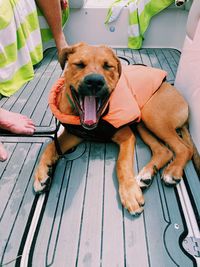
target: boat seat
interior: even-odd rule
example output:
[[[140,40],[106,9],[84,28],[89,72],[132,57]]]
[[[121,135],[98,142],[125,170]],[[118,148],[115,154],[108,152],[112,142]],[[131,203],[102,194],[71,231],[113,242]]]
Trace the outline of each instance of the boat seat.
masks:
[[[186,31],[186,35],[177,72],[176,80],[175,81],[175,85],[180,91],[189,103],[190,115],[190,132],[197,148],[200,153],[200,134],[199,136],[200,128],[200,115],[199,111],[200,93],[200,77],[199,73],[200,59],[200,0],[194,0],[191,8],[189,14]]]

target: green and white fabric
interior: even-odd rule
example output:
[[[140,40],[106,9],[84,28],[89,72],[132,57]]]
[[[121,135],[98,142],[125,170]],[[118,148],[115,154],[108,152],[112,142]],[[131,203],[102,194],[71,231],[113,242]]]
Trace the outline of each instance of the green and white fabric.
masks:
[[[108,11],[105,23],[108,24],[116,20],[119,16],[124,7],[128,7],[129,11],[129,17],[128,40],[128,47],[133,49],[137,49],[141,48],[144,37],[144,34],[148,27],[151,19],[152,17],[167,7],[175,1],[173,0],[121,0],[117,0],[113,2]]]
[[[4,96],[11,96],[26,82],[30,80],[34,77],[34,70],[33,65],[37,64],[43,57],[43,51],[41,35],[37,11],[36,5],[34,0],[0,0],[0,94]],[[52,37],[50,30],[46,25],[42,31],[44,34],[43,40],[47,41],[51,39]],[[67,9],[63,18],[66,20],[68,13]],[[41,20],[45,21],[42,17]]]

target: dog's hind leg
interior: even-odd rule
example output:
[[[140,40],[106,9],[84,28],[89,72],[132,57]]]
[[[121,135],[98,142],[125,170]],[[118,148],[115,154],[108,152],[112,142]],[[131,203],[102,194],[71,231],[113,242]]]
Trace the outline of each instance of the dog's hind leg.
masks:
[[[150,186],[151,185],[153,176],[155,175],[158,170],[164,166],[172,159],[173,155],[172,151],[169,149],[154,136],[145,126],[141,121],[137,126],[137,129],[142,139],[150,148],[152,153],[152,157],[148,164],[142,168],[136,178],[141,188],[146,188]]]
[[[151,120],[151,125],[155,126],[151,129],[153,132],[153,128],[156,127],[157,123],[159,123],[159,126],[154,133],[164,142],[169,145],[170,149],[174,152],[174,156],[173,161],[171,161],[169,165],[164,169],[162,176],[163,181],[168,185],[174,185],[178,183],[181,179],[183,174],[183,170],[187,162],[192,158],[193,152],[193,147],[188,144],[177,134],[176,129],[173,128],[168,125],[164,125],[166,124],[162,121],[156,120],[156,121],[155,125],[153,120]]]
[[[193,154],[193,146],[186,140],[186,136],[180,137],[177,132],[177,129],[185,129],[184,126],[187,122],[188,118],[188,106],[186,102],[177,90],[171,85],[165,82],[159,87],[159,89],[144,106],[142,109],[142,120],[147,128],[157,137],[169,146],[172,151],[173,151],[174,155],[173,159],[163,172],[162,177],[165,183],[169,185],[174,185],[178,183],[181,179],[183,174],[183,170],[188,160],[190,160]]]
[[[49,188],[49,186],[51,179],[51,175],[50,170],[59,158],[54,141],[50,143],[49,143],[41,156],[39,163],[35,172],[34,183],[34,189],[36,193],[41,193]],[[82,140],[82,139],[76,136],[69,134],[65,129],[62,134],[58,137],[58,140],[62,153],[64,153],[75,146],[79,144]]]
[[[183,170],[187,162],[192,158],[193,152],[193,146],[189,146],[191,145],[185,143],[183,139],[177,134],[176,130],[171,130],[168,134],[168,136],[162,138],[169,144],[170,148],[174,151],[175,155],[174,159],[164,170],[162,176],[164,182],[168,185],[173,185],[178,183],[181,179],[183,174]]]
[[[116,143],[119,145],[119,153],[117,163],[117,173],[119,185],[119,193],[121,201],[124,207],[133,215],[139,215],[143,210],[144,202],[144,198],[141,190],[135,178],[133,170],[134,149],[135,141],[135,137],[129,127],[124,127],[117,132],[112,139]]]

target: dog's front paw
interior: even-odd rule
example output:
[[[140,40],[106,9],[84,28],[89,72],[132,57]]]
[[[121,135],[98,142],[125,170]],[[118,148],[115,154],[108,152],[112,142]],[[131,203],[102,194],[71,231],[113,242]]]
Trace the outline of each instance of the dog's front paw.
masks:
[[[152,183],[153,180],[154,172],[153,170],[149,170],[145,168],[143,168],[136,177],[136,180],[141,189],[145,189],[149,187]]]
[[[45,167],[47,168],[38,168],[35,173],[35,177],[33,187],[35,192],[39,194],[44,192],[48,190],[49,190],[51,182],[52,168]]]
[[[121,201],[124,207],[129,211],[131,215],[136,215],[136,216],[143,212],[144,200],[144,198],[141,190],[137,183],[133,179],[129,179],[120,184],[119,189],[119,193]]]
[[[180,169],[179,167],[172,164],[171,164],[163,171],[162,178],[162,179],[167,186],[173,186],[177,184],[181,181],[183,172],[181,167]]]
[[[164,181],[165,185],[169,186],[173,186],[176,185],[181,181],[182,177],[183,176],[175,176],[171,174],[166,174],[168,173],[162,175],[162,180]]]

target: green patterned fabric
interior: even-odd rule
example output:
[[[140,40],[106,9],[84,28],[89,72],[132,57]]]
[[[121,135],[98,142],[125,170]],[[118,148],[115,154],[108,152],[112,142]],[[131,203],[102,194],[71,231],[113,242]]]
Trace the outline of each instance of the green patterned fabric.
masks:
[[[26,82],[30,80],[34,77],[34,70],[33,66],[39,62],[40,62],[43,57],[43,50],[42,41],[48,41],[53,38],[51,32],[41,13],[40,14],[38,19],[37,9],[34,0],[0,0],[0,94],[8,97],[14,94]],[[63,26],[67,19],[69,10],[67,8],[63,13]],[[39,24],[40,19],[43,23]],[[43,28],[39,28],[41,24]]]
[[[144,34],[148,27],[151,19],[154,15],[158,14],[161,11],[166,8],[171,4],[174,3],[174,0],[161,0],[163,1],[157,0],[115,0],[110,7],[108,11],[105,23],[108,24],[116,20],[119,16],[124,7],[127,7],[129,10],[129,19],[128,38],[128,47],[134,49],[138,49],[142,47],[142,43],[144,38]]]

